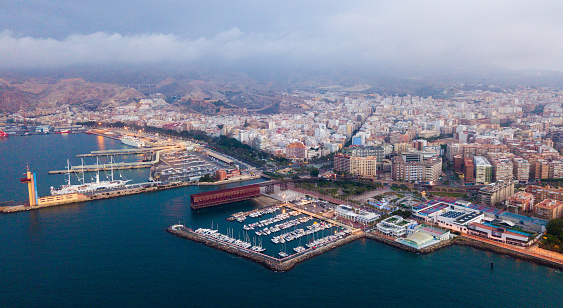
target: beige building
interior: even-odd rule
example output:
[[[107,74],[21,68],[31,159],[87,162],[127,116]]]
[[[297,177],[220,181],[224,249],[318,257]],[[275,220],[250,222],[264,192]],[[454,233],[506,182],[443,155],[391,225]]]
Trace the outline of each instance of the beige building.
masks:
[[[403,143],[394,143],[393,146],[393,151],[398,154],[405,153],[403,152],[408,152],[414,149],[412,145],[412,143],[405,142]]]
[[[410,182],[411,181],[426,182],[437,181],[441,175],[442,169],[442,159],[439,157],[432,157],[426,158],[421,156],[421,160],[409,160],[407,155],[393,157],[392,174],[393,180]]]
[[[363,177],[372,176],[376,176],[377,170],[377,158],[374,156],[368,156],[364,157],[350,157],[349,168],[349,173],[354,175],[365,176]]]
[[[549,220],[557,218],[561,218],[563,215],[563,202],[551,199],[546,199],[539,203],[534,206],[534,216],[544,219]]]
[[[560,189],[548,186],[543,187],[535,185],[530,185],[526,187],[526,192],[531,193],[534,197],[534,203],[536,204],[546,199],[551,199],[561,201],[563,201],[563,189]]]
[[[499,182],[492,183],[482,188],[478,192],[477,199],[477,203],[488,206],[493,206],[506,200],[514,194],[514,181],[497,181]]]
[[[549,173],[548,177],[551,179],[558,179],[563,178],[563,162],[561,161],[551,161],[553,162],[549,162]]]
[[[492,166],[493,181],[508,180],[513,180],[513,164],[511,159],[507,158],[501,158],[490,156],[488,156],[490,162]]]
[[[510,197],[507,202],[507,208],[509,212],[516,213],[529,212],[533,209],[534,203],[534,199],[533,194],[521,191]]]
[[[337,154],[334,158],[334,170],[340,172],[344,172],[356,175],[370,177],[372,176],[375,177],[377,173],[377,157],[373,156],[367,156],[363,157],[353,156],[341,154]]]
[[[530,163],[526,160],[522,158],[516,157],[512,158],[513,164],[513,175],[516,180],[523,182],[528,181],[530,176]]]

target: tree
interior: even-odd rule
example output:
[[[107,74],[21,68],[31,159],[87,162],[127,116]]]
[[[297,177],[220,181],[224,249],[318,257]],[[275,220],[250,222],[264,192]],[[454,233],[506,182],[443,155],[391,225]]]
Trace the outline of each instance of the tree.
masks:
[[[206,174],[200,178],[199,181],[200,182],[215,182],[215,180],[210,174]]]
[[[318,177],[319,173],[319,170],[317,168],[313,168],[310,172],[311,177]]]
[[[404,218],[409,218],[412,214],[412,212],[405,210],[400,210],[400,209],[393,212],[392,211],[392,215],[398,215]]]
[[[547,233],[557,237],[563,240],[563,219],[554,219],[550,221],[549,222],[546,227]]]

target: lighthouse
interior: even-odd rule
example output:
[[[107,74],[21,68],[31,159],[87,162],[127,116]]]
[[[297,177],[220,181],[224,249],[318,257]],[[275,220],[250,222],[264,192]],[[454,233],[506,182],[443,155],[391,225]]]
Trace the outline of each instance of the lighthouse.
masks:
[[[33,171],[33,173],[29,170],[29,166],[27,166],[26,177],[20,179],[21,183],[27,183],[28,185],[29,201],[29,205],[32,206],[36,206],[38,203],[37,188],[36,179],[36,175]]]

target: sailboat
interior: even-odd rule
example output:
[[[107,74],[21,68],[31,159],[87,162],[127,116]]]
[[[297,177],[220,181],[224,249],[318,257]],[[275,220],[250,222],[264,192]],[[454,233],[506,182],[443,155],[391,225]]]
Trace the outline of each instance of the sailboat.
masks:
[[[114,180],[113,163],[113,158],[112,156],[110,161],[111,173],[111,180],[101,181],[100,182],[99,169],[98,167],[97,169],[95,182],[85,183],[84,178],[84,166],[82,161],[81,173],[82,171],[82,184],[71,185],[71,177],[70,164],[68,159],[67,161],[67,179],[65,180],[66,184],[57,189],[53,187],[50,188],[51,195],[59,195],[75,193],[91,193],[102,190],[107,190],[121,188],[125,186],[130,180]],[[96,164],[97,168],[99,164],[98,158]]]
[[[285,244],[282,244],[282,247],[280,253],[279,251],[279,256],[283,258],[287,257],[290,255],[286,253],[285,248]]]

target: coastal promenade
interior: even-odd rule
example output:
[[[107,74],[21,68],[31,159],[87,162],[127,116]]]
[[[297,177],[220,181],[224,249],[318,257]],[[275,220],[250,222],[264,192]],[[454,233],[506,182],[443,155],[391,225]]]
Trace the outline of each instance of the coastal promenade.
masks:
[[[468,234],[463,234],[462,237],[487,244],[501,249],[501,250],[492,250],[494,251],[503,254],[511,255],[512,256],[523,259],[539,261],[538,263],[543,264],[545,263],[540,261],[541,260],[547,262],[546,266],[551,264],[555,265],[554,267],[563,269],[563,255],[548,251],[534,246],[526,248],[511,245],[494,241],[484,238]],[[506,253],[506,251],[512,252],[514,253]]]

